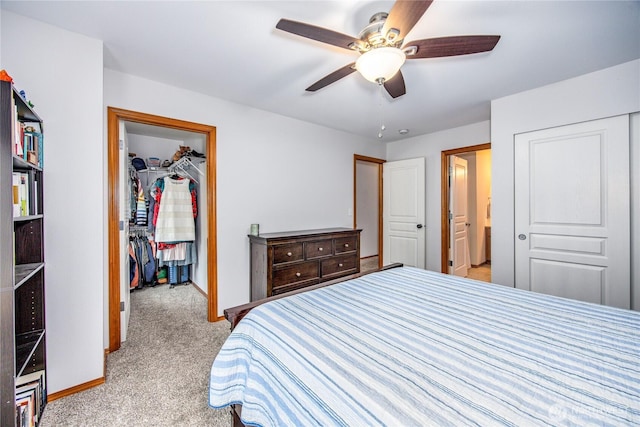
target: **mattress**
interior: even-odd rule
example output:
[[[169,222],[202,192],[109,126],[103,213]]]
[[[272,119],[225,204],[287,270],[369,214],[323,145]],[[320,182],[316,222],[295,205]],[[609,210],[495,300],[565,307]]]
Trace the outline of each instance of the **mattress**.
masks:
[[[640,425],[640,313],[546,295],[405,267],[367,275],[331,286],[273,301],[254,308],[234,329],[211,366],[208,405],[217,409],[233,404],[242,404],[242,421],[249,426],[318,426],[529,425]]]

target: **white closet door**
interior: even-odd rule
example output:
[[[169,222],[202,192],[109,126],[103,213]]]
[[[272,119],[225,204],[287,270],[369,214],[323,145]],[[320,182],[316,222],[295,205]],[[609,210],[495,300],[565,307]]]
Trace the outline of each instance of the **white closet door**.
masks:
[[[629,121],[628,115],[609,118],[517,135],[515,139],[515,212],[516,287],[544,293],[623,308],[630,308],[630,250]]]

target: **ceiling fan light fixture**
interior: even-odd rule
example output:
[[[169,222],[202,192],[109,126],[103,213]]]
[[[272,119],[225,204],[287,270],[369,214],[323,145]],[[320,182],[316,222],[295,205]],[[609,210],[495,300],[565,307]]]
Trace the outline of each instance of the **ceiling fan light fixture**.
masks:
[[[384,82],[390,80],[399,70],[405,61],[406,57],[405,53],[400,49],[393,47],[382,47],[373,49],[362,54],[356,61],[356,69],[369,81],[376,83]]]

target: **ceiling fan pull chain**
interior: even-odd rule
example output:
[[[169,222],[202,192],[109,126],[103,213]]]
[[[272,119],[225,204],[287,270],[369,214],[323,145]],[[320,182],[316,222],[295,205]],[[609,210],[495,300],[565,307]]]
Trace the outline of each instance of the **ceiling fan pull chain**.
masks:
[[[378,138],[382,138],[383,137],[383,133],[382,133],[385,129],[386,128],[384,124],[383,113],[383,101],[384,97],[383,90],[383,85],[384,83],[381,79],[378,83],[379,91],[379,99],[380,121],[380,128],[378,134]]]

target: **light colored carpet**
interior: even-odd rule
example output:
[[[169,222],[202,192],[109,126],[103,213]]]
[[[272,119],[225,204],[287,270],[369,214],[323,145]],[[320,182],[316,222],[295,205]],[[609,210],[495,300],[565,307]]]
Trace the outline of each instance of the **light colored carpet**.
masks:
[[[131,293],[131,314],[128,338],[119,351],[109,354],[107,364],[107,376],[105,384],[49,403],[45,409],[41,427],[60,426],[197,426],[230,427],[232,422],[228,410],[214,410],[208,406],[208,378],[212,362],[229,332],[229,322],[208,323],[206,319],[206,298],[190,285],[171,288],[167,285],[161,285],[154,288],[145,288]]]

